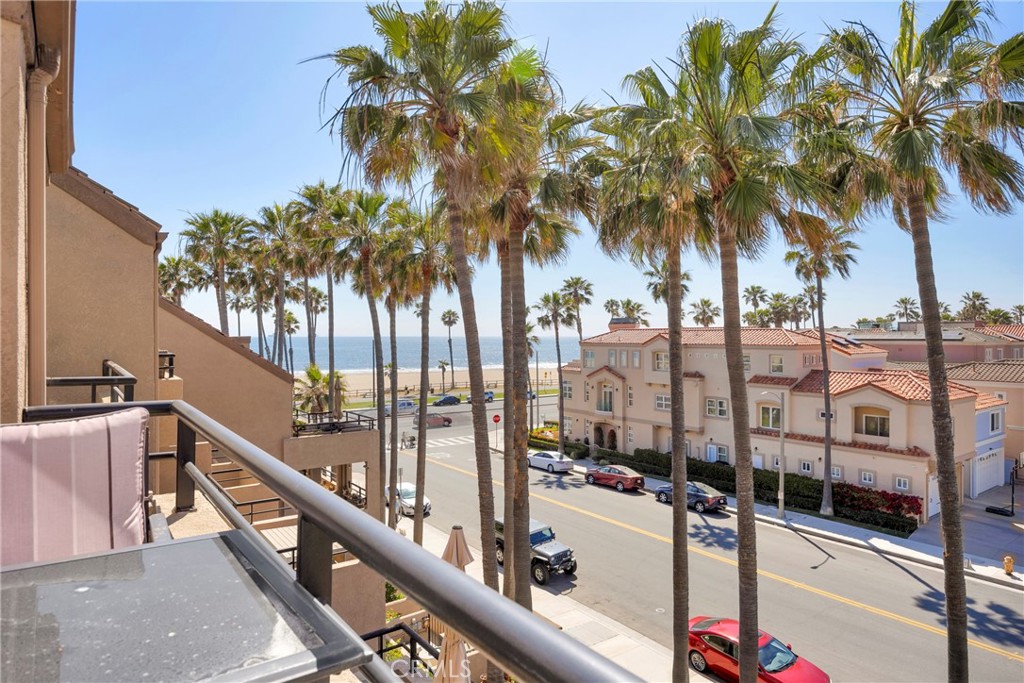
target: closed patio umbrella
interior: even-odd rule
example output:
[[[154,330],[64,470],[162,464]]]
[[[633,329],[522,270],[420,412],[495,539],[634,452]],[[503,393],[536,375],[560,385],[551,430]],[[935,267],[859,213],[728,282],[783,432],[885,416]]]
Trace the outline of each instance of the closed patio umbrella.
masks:
[[[435,680],[446,683],[469,683],[470,677],[466,644],[461,635],[441,622],[438,630],[444,632]],[[441,558],[464,571],[466,566],[474,560],[465,537],[463,529],[460,525],[454,525]]]

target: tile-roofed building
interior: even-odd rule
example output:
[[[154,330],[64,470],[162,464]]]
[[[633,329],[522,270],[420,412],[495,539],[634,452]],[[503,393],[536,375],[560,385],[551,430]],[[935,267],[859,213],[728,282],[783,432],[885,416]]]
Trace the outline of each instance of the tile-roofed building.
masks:
[[[931,401],[930,383],[927,375],[907,370],[871,370],[863,372],[830,372],[830,389],[833,397],[870,385],[904,400],[911,401]],[[793,392],[804,393],[823,393],[824,387],[822,370],[812,370],[793,387]],[[978,392],[960,384],[949,382],[949,400],[957,400],[974,397]]]
[[[942,336],[946,362],[955,363],[977,361],[997,361],[1007,359],[1024,359],[1024,325],[1008,325],[986,326],[969,322],[943,323]],[[898,330],[846,328],[832,330],[844,336],[885,349],[890,361],[923,361],[927,359],[926,344],[923,326],[920,322],[901,322]]]
[[[770,385],[785,386],[789,387],[795,385],[800,379],[795,377],[764,375],[754,375],[747,380],[747,383],[753,385]]]

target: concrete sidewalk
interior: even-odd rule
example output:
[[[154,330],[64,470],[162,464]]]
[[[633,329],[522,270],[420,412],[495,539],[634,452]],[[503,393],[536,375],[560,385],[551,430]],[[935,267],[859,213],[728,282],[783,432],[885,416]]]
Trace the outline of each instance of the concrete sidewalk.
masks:
[[[647,681],[671,681],[672,651],[630,628],[580,603],[568,596],[551,593],[533,584],[532,591],[534,612],[552,623],[599,654],[603,655]],[[437,556],[441,555],[447,543],[449,534],[432,526],[428,521],[424,525],[424,548]],[[475,560],[466,568],[467,574],[482,582],[482,565],[479,548],[471,547]],[[402,518],[398,527],[412,538],[412,519]],[[691,680],[711,680],[690,668]]]

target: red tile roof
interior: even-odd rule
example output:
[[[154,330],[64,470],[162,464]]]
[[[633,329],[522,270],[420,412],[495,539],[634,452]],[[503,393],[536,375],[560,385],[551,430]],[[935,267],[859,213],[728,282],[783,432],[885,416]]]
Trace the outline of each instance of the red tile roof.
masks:
[[[977,397],[975,406],[977,411],[990,409],[1002,405],[1008,405],[1008,401],[999,398],[992,394],[980,392]]]
[[[741,327],[741,344],[746,347],[760,346],[765,347],[809,347],[820,346],[817,330],[801,330],[795,331],[778,328]],[[584,344],[644,345],[658,338],[668,338],[668,328],[637,328],[614,330],[583,340]],[[682,327],[682,344],[690,346],[724,346],[724,328],[716,327]],[[846,338],[825,332],[831,348],[847,355],[862,354],[884,354],[884,350],[866,343],[843,345],[840,341]]]
[[[592,377],[602,372],[607,372],[621,380],[625,380],[625,376],[608,366],[603,366],[586,375],[588,378]]]
[[[832,445],[840,447],[853,448],[927,458],[931,455],[920,447],[914,446],[903,449],[892,448],[887,446],[861,442],[848,442],[832,439]],[[787,440],[816,443],[824,443],[824,438],[814,435],[787,432],[785,436]],[[778,430],[773,430],[761,428],[755,428],[750,430],[751,435],[770,436],[778,439]]]
[[[567,362],[562,368],[562,372],[570,372],[577,373],[581,372],[581,368],[580,363],[578,359]]]
[[[904,400],[911,401],[929,401],[931,397],[928,376],[907,370],[869,370],[860,371],[830,372],[830,390],[833,395],[839,395],[865,387],[871,386]],[[792,388],[794,392],[807,393],[823,393],[823,373],[819,370],[812,370]],[[948,383],[950,400],[956,400],[977,397],[977,391],[961,384],[952,381]]]
[[[800,378],[774,375],[753,375],[747,382],[748,384],[763,385],[788,386],[792,386],[798,382]]]
[[[844,344],[843,341],[850,341],[848,337],[834,334],[826,331],[825,335],[832,349],[846,355],[873,354],[884,354],[888,352],[885,349],[862,342],[856,344],[850,343]],[[808,329],[806,330],[799,330],[795,332],[813,339],[820,347],[818,331],[814,329]]]
[[[974,331],[1008,341],[1015,342],[1024,341],[1024,325],[1016,324],[1010,325],[992,325],[974,328]]]
[[[1024,360],[1018,359],[987,362],[974,362],[947,364],[947,375],[949,379],[964,381],[971,381],[1014,384],[1024,384]],[[928,370],[927,362],[891,361],[886,363],[886,368],[913,370],[927,374]]]

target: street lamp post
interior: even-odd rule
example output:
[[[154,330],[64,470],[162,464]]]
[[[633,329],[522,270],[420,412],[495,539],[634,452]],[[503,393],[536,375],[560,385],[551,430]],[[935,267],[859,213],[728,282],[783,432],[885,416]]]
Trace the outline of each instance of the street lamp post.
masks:
[[[770,391],[764,391],[761,395],[770,395],[779,399],[780,407],[779,430],[779,461],[780,459],[779,470],[778,507],[777,518],[781,520],[786,520],[784,497],[785,465],[785,455],[784,450],[785,446],[784,413],[784,394]]]

